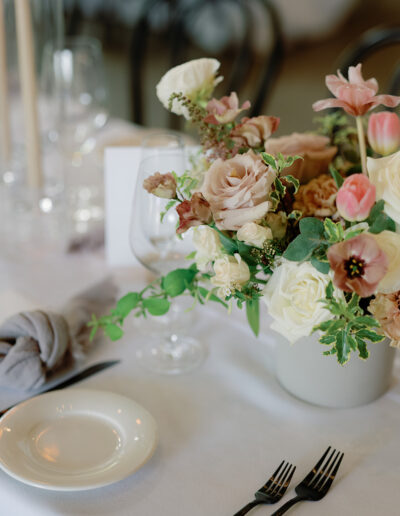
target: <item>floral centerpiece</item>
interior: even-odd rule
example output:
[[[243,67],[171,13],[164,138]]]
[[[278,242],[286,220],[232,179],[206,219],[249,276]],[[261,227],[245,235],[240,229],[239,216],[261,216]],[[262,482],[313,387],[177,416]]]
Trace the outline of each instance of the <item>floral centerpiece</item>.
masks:
[[[327,76],[325,83],[335,98],[315,102],[312,109],[340,108],[317,120],[320,126],[316,132],[272,137],[279,125],[279,118],[272,116],[247,117],[242,114],[251,104],[247,101],[241,105],[235,92],[220,99],[212,98],[213,89],[222,79],[218,75],[219,61],[204,58],[186,63],[170,70],[157,85],[157,95],[167,109],[186,118],[198,131],[202,148],[195,167],[178,177],[173,171],[164,175],[156,171],[143,185],[150,194],[169,199],[166,209],[175,209],[179,215],[178,236],[193,227],[193,242],[196,249],[188,258],[188,267],[171,271],[140,292],[132,292],[124,296],[108,316],[92,320],[93,334],[101,327],[113,341],[121,337],[123,321],[132,311],[137,315],[162,315],[168,311],[172,300],[181,294],[190,294],[198,303],[217,302],[228,308],[233,303],[246,310],[248,321],[254,333],[258,334],[263,310],[267,310],[273,320],[272,327],[292,343],[317,331],[324,355],[334,355],[340,364],[345,364],[353,351],[362,359],[369,357],[368,342],[376,343],[388,336],[393,346],[400,346],[400,150],[400,120],[394,112],[384,111],[369,116],[370,110],[381,105],[392,108],[400,104],[400,97],[377,94],[378,86],[376,79],[363,80],[360,64],[348,69],[348,80],[340,73]]]

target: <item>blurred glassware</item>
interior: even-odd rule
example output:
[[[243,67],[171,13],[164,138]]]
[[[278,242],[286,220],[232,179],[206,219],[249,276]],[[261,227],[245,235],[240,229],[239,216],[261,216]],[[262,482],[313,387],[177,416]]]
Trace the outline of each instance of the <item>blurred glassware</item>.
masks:
[[[186,170],[186,155],[181,137],[169,132],[153,133],[143,140],[142,157],[139,168],[133,202],[129,237],[132,251],[141,263],[149,270],[159,276],[179,267],[187,267],[188,263],[185,258],[193,249],[191,231],[186,232],[181,239],[175,234],[178,218],[176,211],[172,209],[167,212],[161,221],[160,216],[169,201],[150,194],[143,188],[143,181],[156,172],[164,173],[174,171],[179,176]],[[145,335],[146,341],[136,354],[144,367],[152,371],[165,374],[178,374],[192,370],[202,363],[206,354],[206,349],[199,341],[186,334],[193,329],[194,311],[186,312],[194,304],[191,296],[184,296],[178,300],[174,300],[168,313],[163,316],[148,316],[147,320],[139,319],[137,326]]]
[[[71,234],[86,234],[91,230],[98,230],[99,224],[103,224],[104,214],[104,193],[102,177],[103,168],[102,155],[97,149],[99,133],[108,121],[108,112],[106,108],[107,92],[101,43],[94,38],[83,36],[67,38],[62,50],[56,50],[50,45],[45,48],[43,57],[41,90],[49,97],[54,89],[61,92],[61,122],[56,121],[52,114],[51,103],[47,104],[47,120],[46,137],[49,142],[56,142],[64,160],[65,177],[70,218],[72,222]]]

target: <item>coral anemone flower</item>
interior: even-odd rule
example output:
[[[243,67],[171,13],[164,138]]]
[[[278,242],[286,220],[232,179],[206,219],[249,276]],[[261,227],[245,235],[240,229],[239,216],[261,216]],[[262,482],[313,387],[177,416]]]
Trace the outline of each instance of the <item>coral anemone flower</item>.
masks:
[[[400,102],[400,97],[389,95],[376,95],[378,88],[378,84],[375,78],[364,80],[361,71],[361,63],[355,67],[350,66],[348,72],[348,80],[338,71],[337,75],[330,75],[326,76],[326,86],[337,99],[327,99],[318,101],[313,104],[313,110],[318,111],[328,108],[342,108],[349,114],[355,116],[359,116],[363,115],[368,111],[381,104],[390,107],[396,107]]]
[[[370,235],[364,233],[345,241],[335,244],[329,248],[327,256],[334,275],[333,280],[334,285],[344,291],[351,292],[355,292],[362,297],[368,297],[374,294],[380,281],[384,276],[388,269],[388,260],[386,255],[378,245],[374,238]]]

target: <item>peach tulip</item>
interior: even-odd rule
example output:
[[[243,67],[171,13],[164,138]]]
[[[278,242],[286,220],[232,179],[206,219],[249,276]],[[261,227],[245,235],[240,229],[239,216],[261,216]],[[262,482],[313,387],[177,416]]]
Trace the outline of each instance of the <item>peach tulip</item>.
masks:
[[[376,200],[376,188],[364,174],[353,174],[346,179],[338,192],[336,199],[336,204],[340,215],[347,221],[361,221],[367,218]]]
[[[387,111],[383,111],[381,112],[372,114],[369,119],[368,128],[368,140],[373,150],[377,153],[383,155],[388,155],[394,153],[400,146],[400,117],[395,113]]]

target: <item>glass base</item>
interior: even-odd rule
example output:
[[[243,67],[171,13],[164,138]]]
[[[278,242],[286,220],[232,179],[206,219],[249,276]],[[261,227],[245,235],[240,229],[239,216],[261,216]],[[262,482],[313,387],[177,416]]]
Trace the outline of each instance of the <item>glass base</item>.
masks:
[[[207,354],[207,350],[203,344],[194,338],[184,336],[180,336],[173,334],[169,338],[163,339],[149,338],[144,346],[136,352],[136,356],[142,366],[147,370],[158,373],[172,375],[185,373],[193,370],[202,364]]]

